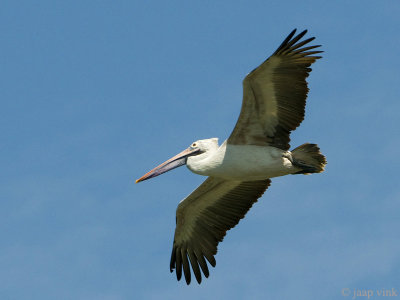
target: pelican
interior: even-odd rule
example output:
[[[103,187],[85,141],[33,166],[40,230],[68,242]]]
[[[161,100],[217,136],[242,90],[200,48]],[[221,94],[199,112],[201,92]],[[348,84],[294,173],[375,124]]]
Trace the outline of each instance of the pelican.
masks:
[[[194,173],[209,177],[196,189],[178,204],[176,215],[176,226],[170,263],[170,273],[175,269],[178,282],[182,276],[182,268],[187,285],[191,282],[191,267],[197,282],[201,283],[203,273],[205,277],[210,277],[207,262],[215,268],[218,243],[222,241],[227,231],[235,226],[270,185],[270,178],[292,174],[309,174],[322,172],[327,162],[316,144],[306,143],[289,152],[290,133],[298,127],[304,118],[306,101],[308,90],[306,79],[311,71],[310,65],[322,56],[315,55],[324,51],[313,50],[321,45],[308,46],[314,37],[302,40],[307,30],[296,35],[295,28],[271,56],[243,79],[243,98],[241,110],[238,120],[229,138],[220,145],[217,138],[198,140],[193,143],[185,150],[156,167],[138,179],[136,183],[155,177],[185,164]]]

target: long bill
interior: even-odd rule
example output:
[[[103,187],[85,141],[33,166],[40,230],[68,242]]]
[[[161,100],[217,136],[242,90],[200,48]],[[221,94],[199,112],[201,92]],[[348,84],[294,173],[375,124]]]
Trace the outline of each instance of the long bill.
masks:
[[[160,175],[173,169],[183,165],[186,164],[187,157],[196,154],[199,150],[200,149],[196,149],[188,148],[183,151],[175,156],[166,161],[153,169],[135,181],[136,183],[155,177]]]

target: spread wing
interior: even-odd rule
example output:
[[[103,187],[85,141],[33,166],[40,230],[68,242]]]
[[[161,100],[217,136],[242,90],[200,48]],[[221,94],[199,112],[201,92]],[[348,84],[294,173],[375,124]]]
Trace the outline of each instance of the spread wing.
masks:
[[[171,258],[170,265],[170,271],[176,270],[177,279],[180,280],[182,275],[182,267],[188,285],[191,280],[190,264],[192,266],[193,272],[198,282],[201,282],[201,269],[206,278],[209,276],[209,271],[207,266],[206,259],[214,268],[216,263],[214,256],[217,252],[217,244],[222,241],[227,231],[235,226],[245,215],[251,207],[264,192],[270,184],[270,179],[243,182],[241,181],[229,181],[212,177],[208,177],[201,185],[179,204],[176,214],[176,227]]]
[[[314,37],[300,41],[307,31],[306,30],[294,37],[296,30],[293,30],[273,54],[258,67],[246,76],[243,82],[243,100],[240,115],[235,127],[228,140],[229,144],[248,144],[265,146],[270,145],[285,150],[289,150],[290,132],[298,127],[304,118],[306,100],[308,89],[306,80],[311,70],[310,65],[322,56],[313,56],[324,51],[309,51],[321,46],[304,46],[312,41]]]

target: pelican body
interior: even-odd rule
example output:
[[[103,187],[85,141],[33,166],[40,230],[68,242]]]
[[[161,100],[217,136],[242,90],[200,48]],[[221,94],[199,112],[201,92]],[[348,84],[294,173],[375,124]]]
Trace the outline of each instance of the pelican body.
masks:
[[[216,263],[215,259],[218,243],[222,241],[227,231],[235,226],[251,207],[263,194],[271,182],[270,178],[292,174],[309,174],[322,172],[327,162],[316,144],[306,143],[289,152],[290,133],[298,127],[304,118],[306,101],[308,90],[306,78],[311,70],[310,65],[322,56],[314,56],[322,51],[313,50],[321,45],[305,46],[315,38],[302,39],[306,30],[296,36],[294,29],[272,55],[258,67],[248,74],[243,81],[243,99],[241,111],[237,122],[229,138],[220,145],[217,138],[199,140],[193,143],[189,147],[139,178],[136,182],[144,181],[186,164],[189,170],[194,173],[208,177],[197,189],[179,203],[176,214],[176,226],[170,262],[170,271],[176,270],[177,279],[181,280],[182,272],[188,285],[191,281],[191,267],[198,283],[201,283],[202,275],[209,277],[208,263],[215,268]]]
[[[186,165],[192,172],[200,175],[217,177],[229,180],[261,180],[267,178],[271,178],[295,173],[301,170],[293,165],[291,161],[291,152],[282,150],[274,147],[251,145],[229,145],[226,141],[220,146],[218,146],[218,138],[199,140],[194,143],[200,149],[208,149],[201,154],[188,157]]]

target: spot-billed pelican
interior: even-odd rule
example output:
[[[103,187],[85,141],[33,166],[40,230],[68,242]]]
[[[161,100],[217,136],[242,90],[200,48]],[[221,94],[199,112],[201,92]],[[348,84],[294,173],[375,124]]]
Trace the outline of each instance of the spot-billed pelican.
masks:
[[[273,54],[258,67],[248,74],[243,81],[243,100],[240,115],[236,125],[228,139],[219,146],[217,138],[198,140],[185,150],[150,171],[135,182],[139,182],[154,177],[185,164],[192,172],[209,177],[187,197],[179,203],[176,213],[176,226],[169,271],[176,270],[177,279],[181,280],[182,268],[188,285],[191,280],[190,264],[198,283],[201,283],[201,270],[206,278],[210,275],[206,261],[215,268],[216,262],[214,256],[217,252],[217,246],[222,240],[228,230],[234,227],[270,185],[270,178],[290,174],[307,174],[323,172],[326,162],[317,145],[306,143],[289,152],[290,132],[298,127],[304,118],[305,107],[308,90],[306,79],[311,71],[310,65],[322,56],[314,56],[322,51],[313,50],[321,45],[307,46],[315,37],[302,40],[306,30],[295,36],[296,28],[287,37]]]

